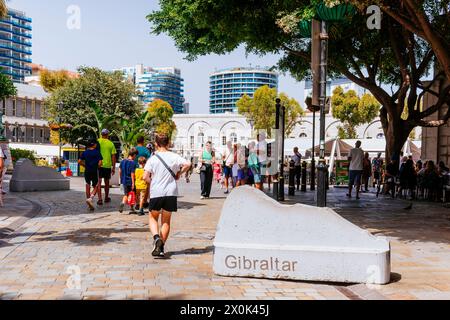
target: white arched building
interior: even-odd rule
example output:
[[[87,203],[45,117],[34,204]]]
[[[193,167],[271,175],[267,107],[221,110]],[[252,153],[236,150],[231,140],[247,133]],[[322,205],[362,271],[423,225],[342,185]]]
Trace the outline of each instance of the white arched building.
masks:
[[[173,119],[177,127],[176,136],[174,140],[174,147],[176,151],[186,157],[197,155],[207,141],[212,141],[213,146],[216,150],[223,151],[227,141],[234,143],[247,144],[252,137],[252,130],[251,126],[244,116],[233,113],[226,113],[224,114],[196,114],[174,115]],[[313,113],[307,112],[298,122],[289,138],[302,138],[312,140],[313,124]],[[384,139],[383,131],[379,119],[375,119],[373,122],[357,127],[358,138],[363,139]],[[326,117],[326,141],[337,137],[338,128],[342,123],[328,114]],[[317,112],[316,117],[315,137],[316,145],[319,144],[319,115]],[[415,136],[419,138],[420,131],[419,127]]]
[[[245,117],[232,113],[227,114],[202,114],[174,115],[173,119],[177,126],[176,133],[176,137],[174,141],[174,147],[176,151],[186,157],[194,156],[199,152],[207,141],[212,141],[214,149],[221,150],[225,147],[227,141],[231,141],[235,143],[247,144],[251,136],[251,127]]]

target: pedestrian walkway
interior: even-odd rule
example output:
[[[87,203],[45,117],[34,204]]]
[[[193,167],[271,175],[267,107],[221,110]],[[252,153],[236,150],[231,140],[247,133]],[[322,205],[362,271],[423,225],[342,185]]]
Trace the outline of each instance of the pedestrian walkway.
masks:
[[[413,202],[381,195],[377,198],[374,189],[367,193],[361,193],[361,200],[351,199],[346,198],[347,188],[332,188],[328,194],[328,206],[353,223],[378,236],[386,236],[391,242],[391,257],[393,282],[386,286],[378,286],[377,290],[386,297],[392,299],[450,299],[450,209],[445,207],[440,203],[435,203],[420,201]],[[315,205],[315,192],[308,191],[304,193],[297,191],[295,197],[286,197],[288,203],[300,202],[311,205]]]
[[[148,229],[147,217],[117,213],[116,206],[122,197],[119,189],[113,189],[113,204],[109,204],[93,213],[89,213],[84,202],[84,181],[73,177],[71,191],[21,194],[20,199],[41,206],[33,211],[35,216],[25,221],[17,231],[0,245],[0,299],[303,299],[397,299],[450,298],[450,268],[448,231],[450,226],[449,210],[414,208],[409,212],[402,212],[400,202],[377,201],[376,199],[356,201],[340,200],[339,191],[331,191],[330,199],[336,198],[334,206],[337,211],[353,222],[375,233],[389,237],[393,246],[393,283],[386,286],[372,286],[344,284],[222,277],[214,275],[212,270],[213,240],[222,205],[225,199],[223,192],[214,184],[211,200],[200,200],[198,175],[194,175],[191,184],[181,183],[180,211],[174,215],[172,232],[167,245],[168,259],[156,260],[151,257],[152,242]],[[312,192],[296,198],[311,202]]]

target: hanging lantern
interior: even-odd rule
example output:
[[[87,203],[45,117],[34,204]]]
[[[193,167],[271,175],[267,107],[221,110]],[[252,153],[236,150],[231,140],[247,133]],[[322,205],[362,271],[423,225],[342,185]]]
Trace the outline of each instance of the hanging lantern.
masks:
[[[356,11],[355,7],[350,4],[340,4],[332,7],[328,7],[325,3],[321,2],[316,6],[317,15],[321,20],[326,21],[341,21],[345,19],[354,15]]]
[[[311,38],[311,20],[301,20],[298,25],[299,33],[302,38]]]

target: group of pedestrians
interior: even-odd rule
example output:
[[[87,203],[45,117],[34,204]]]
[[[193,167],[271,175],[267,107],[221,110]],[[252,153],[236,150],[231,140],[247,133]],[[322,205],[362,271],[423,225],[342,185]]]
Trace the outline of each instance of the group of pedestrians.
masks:
[[[164,245],[168,238],[172,213],[177,211],[177,199],[178,195],[177,180],[191,168],[191,162],[174,153],[169,151],[170,139],[166,134],[157,134],[155,138],[156,150],[154,153],[151,145],[144,146],[145,138],[140,136],[137,141],[137,146],[130,149],[125,158],[120,162],[119,169],[120,182],[123,193],[123,197],[119,207],[121,214],[127,205],[130,206],[130,214],[145,215],[144,207],[149,206],[149,222],[150,230],[153,236],[153,245],[152,256],[157,257],[165,257]],[[86,202],[90,210],[94,212],[94,196],[98,197],[97,205],[103,205],[101,190],[102,190],[102,179],[105,183],[105,203],[111,202],[109,195],[109,188],[111,176],[115,174],[116,157],[117,153],[115,146],[109,139],[109,130],[103,129],[101,139],[89,141],[87,148],[80,157],[79,162],[85,169],[86,195]],[[158,221],[161,216],[161,228]],[[135,201],[129,198],[134,195]]]
[[[448,182],[450,171],[443,161],[436,166],[434,161],[429,160],[424,163],[420,160],[414,162],[412,156],[397,155],[393,155],[391,159],[383,160],[380,152],[374,159],[370,160],[369,154],[361,149],[361,142],[357,141],[355,147],[350,152],[349,158],[350,162],[349,173],[349,191],[346,196],[351,198],[353,187],[355,187],[356,193],[356,199],[360,198],[360,191],[368,192],[369,180],[372,179],[374,187],[378,188],[377,194],[380,192],[387,195],[402,195],[405,190],[409,191],[410,195],[414,199],[416,195],[416,189],[427,190],[429,195],[437,195],[442,188],[444,184]]]
[[[101,186],[103,181],[105,186],[105,203],[111,202],[111,199],[109,195],[110,187],[110,179],[115,173],[115,169],[117,157],[117,152],[115,146],[109,139],[109,131],[103,128],[100,139],[88,141],[87,150],[83,152],[78,162],[85,168],[86,194],[86,202],[92,212],[95,209],[94,204],[94,197],[98,196],[97,205],[103,205],[102,190]]]
[[[235,143],[228,141],[222,153],[213,150],[212,142],[208,141],[198,156],[197,172],[200,174],[201,188],[201,200],[210,198],[212,186],[214,180],[224,189],[224,193],[228,194],[232,188],[236,188],[245,185],[251,185],[262,191],[264,182],[267,182],[270,189],[271,176],[270,172],[271,160],[268,154],[268,144],[264,134],[258,134],[256,142],[252,141],[246,145]]]

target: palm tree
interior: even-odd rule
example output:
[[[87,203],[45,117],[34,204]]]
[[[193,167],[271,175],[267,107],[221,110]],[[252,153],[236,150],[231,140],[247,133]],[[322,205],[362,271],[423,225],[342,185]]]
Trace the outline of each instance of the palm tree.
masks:
[[[91,113],[95,121],[94,125],[84,124],[77,125],[73,127],[74,131],[76,129],[85,128],[94,132],[98,139],[101,135],[101,131],[106,128],[112,132],[120,128],[121,122],[123,120],[121,114],[106,115],[102,108],[97,106],[96,102],[89,102],[89,106],[91,110]]]
[[[150,123],[148,117],[148,112],[144,112],[136,118],[131,120],[125,119],[121,119],[120,124],[120,130],[114,130],[113,132],[118,138],[121,144],[124,153],[126,154],[137,142],[138,137],[144,135],[150,127]]]
[[[6,1],[4,0],[0,0],[0,18],[5,18],[7,16],[8,12],[7,6],[6,5]]]

